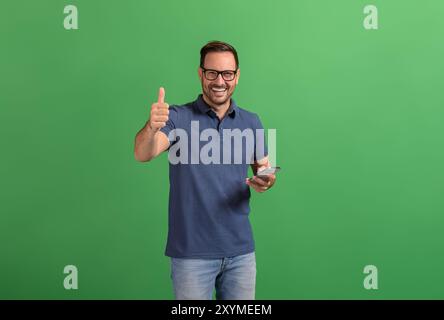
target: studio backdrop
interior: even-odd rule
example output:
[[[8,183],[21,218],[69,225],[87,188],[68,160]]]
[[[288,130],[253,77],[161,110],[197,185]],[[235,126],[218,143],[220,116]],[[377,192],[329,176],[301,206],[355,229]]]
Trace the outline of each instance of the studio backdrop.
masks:
[[[444,40],[444,2],[439,0],[382,1],[346,0],[209,1],[149,0],[110,1],[100,0],[64,0],[26,1],[1,0],[0,9],[0,120],[1,153],[0,228],[0,299],[173,299],[169,260],[164,254],[168,222],[168,158],[166,153],[148,164],[134,159],[134,137],[147,120],[151,104],[156,101],[159,87],[164,86],[168,104],[183,104],[194,100],[201,91],[197,70],[200,48],[211,39],[231,43],[239,53],[241,76],[233,97],[238,105],[259,115],[266,130],[276,129],[276,164],[282,167],[274,187],[264,194],[252,193],[250,218],[253,226],[257,260],[257,299],[444,299]]]

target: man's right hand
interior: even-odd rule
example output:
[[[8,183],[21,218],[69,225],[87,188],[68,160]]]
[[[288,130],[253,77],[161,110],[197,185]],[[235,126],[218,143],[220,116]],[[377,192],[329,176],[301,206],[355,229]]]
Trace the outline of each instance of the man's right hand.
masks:
[[[165,91],[163,87],[160,87],[159,91],[158,100],[157,102],[152,104],[150,114],[150,118],[148,122],[148,127],[155,132],[159,131],[163,127],[165,126],[168,120],[169,110],[168,111],[169,105],[164,102],[165,96]]]

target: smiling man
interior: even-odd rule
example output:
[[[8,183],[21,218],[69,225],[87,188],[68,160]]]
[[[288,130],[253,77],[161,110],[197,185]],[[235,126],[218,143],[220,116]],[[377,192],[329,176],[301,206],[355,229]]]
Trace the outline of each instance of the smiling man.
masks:
[[[200,149],[205,148],[199,133],[211,129],[221,135],[206,137],[220,147],[220,152],[211,156],[232,159],[239,153],[245,155],[243,163],[222,161],[206,164],[191,161],[199,154],[182,154],[188,161],[177,163],[170,162],[169,228],[165,254],[171,258],[171,274],[176,299],[211,299],[215,288],[217,299],[255,299],[256,268],[255,247],[249,216],[250,187],[259,192],[267,191],[275,182],[275,175],[269,175],[265,177],[248,179],[248,169],[251,165],[254,175],[259,170],[270,166],[264,141],[255,135],[252,148],[245,143],[231,143],[231,137],[222,133],[227,129],[242,132],[249,130],[264,133],[261,122],[256,114],[239,107],[232,98],[240,76],[239,62],[236,50],[229,44],[218,41],[213,41],[206,44],[200,51],[200,64],[198,72],[202,87],[202,92],[195,101],[179,106],[169,106],[165,101],[165,90],[160,88],[157,102],[151,105],[150,118],[136,136],[134,152],[137,161],[149,161],[168,149],[173,152],[184,152],[173,148],[177,142],[197,145]],[[193,123],[198,123],[198,132],[193,132]],[[177,130],[187,133],[179,136]]]

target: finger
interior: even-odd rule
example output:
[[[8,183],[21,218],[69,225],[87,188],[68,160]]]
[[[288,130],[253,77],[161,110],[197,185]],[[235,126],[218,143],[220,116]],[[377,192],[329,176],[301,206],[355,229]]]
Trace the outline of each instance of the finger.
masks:
[[[152,126],[157,128],[161,128],[167,125],[166,124],[165,122],[153,121]]]
[[[267,182],[258,177],[254,176],[256,177],[253,177],[253,182],[257,184],[262,186],[266,186],[267,184]]]
[[[264,177],[260,177],[258,178],[266,182],[267,186],[269,186],[274,182],[276,178],[274,174],[270,174]]]
[[[261,193],[267,190],[267,188],[265,187],[256,186],[252,188],[256,189],[254,190],[256,191],[260,193]]]
[[[169,106],[167,103],[156,103],[156,105],[157,109],[162,110],[168,110]]]
[[[165,91],[163,87],[160,87],[159,92],[158,98],[158,102],[159,104],[162,103],[163,105],[165,96]]]
[[[262,187],[256,184],[251,180],[247,178],[246,180],[246,184],[252,188],[257,192],[261,193],[267,190],[267,187]]]
[[[271,178],[267,175],[268,176],[257,176],[257,180],[260,181],[264,181],[262,182],[268,183],[270,179]]]
[[[246,180],[246,184],[249,186],[253,188],[257,187],[254,183],[250,178],[247,178]]]
[[[157,114],[155,115],[168,116],[169,114],[169,110],[167,109],[157,109],[155,113]]]
[[[253,180],[252,182],[250,179],[250,184],[251,186],[262,190],[263,188],[267,188],[267,186],[265,185],[260,184]]]
[[[164,122],[168,121],[168,117],[166,116],[156,116],[154,119],[154,121],[159,122]]]
[[[168,117],[162,116],[158,117],[160,116],[153,116],[155,117],[151,117],[151,121],[154,122],[166,122],[168,121]]]

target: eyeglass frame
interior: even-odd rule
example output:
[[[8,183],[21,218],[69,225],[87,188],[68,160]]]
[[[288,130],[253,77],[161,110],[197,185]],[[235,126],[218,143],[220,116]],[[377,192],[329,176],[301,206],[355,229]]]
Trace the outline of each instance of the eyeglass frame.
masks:
[[[239,68],[237,68],[234,70],[227,70],[219,71],[212,69],[207,69],[202,66],[199,67],[202,69],[205,79],[209,81],[213,81],[218,79],[219,75],[220,74],[223,80],[226,81],[232,81],[236,78],[237,72]],[[212,71],[217,73],[217,74],[216,78],[212,79],[213,80],[208,79],[206,75],[206,71]],[[234,75],[233,79],[229,80],[226,80],[223,75],[224,71],[225,72],[229,71],[227,72],[233,72],[234,74]]]

